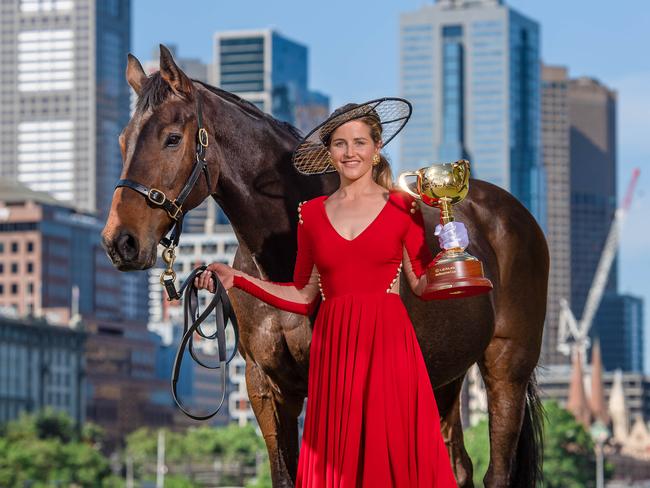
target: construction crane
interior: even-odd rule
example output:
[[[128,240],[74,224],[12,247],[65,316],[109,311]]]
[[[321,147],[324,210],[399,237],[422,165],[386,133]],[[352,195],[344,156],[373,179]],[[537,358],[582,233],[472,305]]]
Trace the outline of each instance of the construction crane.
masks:
[[[612,264],[615,257],[619,241],[619,232],[627,212],[631,204],[640,171],[637,167],[633,173],[621,206],[616,210],[587,298],[580,321],[578,322],[570,308],[568,302],[565,298],[560,298],[560,311],[558,329],[558,350],[567,356],[573,351],[577,351],[584,362],[586,358],[586,351],[590,344],[588,335],[595,315],[600,304]]]

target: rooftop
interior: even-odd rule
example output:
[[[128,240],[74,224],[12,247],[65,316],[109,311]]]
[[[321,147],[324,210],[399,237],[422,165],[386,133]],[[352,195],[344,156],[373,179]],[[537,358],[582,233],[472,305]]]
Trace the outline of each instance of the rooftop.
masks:
[[[26,186],[18,182],[0,177],[0,202],[9,203],[17,203],[31,201],[43,204],[72,208],[70,205],[55,198],[48,193],[31,190]]]

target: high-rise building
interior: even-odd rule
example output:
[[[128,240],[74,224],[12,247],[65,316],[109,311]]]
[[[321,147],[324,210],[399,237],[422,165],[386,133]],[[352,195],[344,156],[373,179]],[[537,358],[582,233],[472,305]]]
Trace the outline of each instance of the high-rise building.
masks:
[[[643,302],[642,298],[629,295],[620,295],[616,293],[609,293],[604,295],[590,331],[591,337],[598,338],[602,345],[602,357],[604,368],[608,371],[618,370],[642,373],[644,369],[644,342],[643,319]]]
[[[440,0],[433,4],[427,4],[415,11],[402,14],[400,26],[400,74],[402,95],[414,104],[412,119],[403,132],[401,143],[401,163],[404,168],[415,169],[434,162],[448,162],[463,158],[471,160],[473,177],[489,181],[513,193],[535,216],[543,226],[545,221],[544,178],[540,147],[540,34],[537,23],[505,5],[502,0]]]
[[[580,78],[569,81],[568,95],[570,126],[571,192],[570,202],[571,266],[572,310],[577,318],[581,317],[586,300],[617,205],[616,176],[616,93],[595,79]],[[617,263],[615,259],[611,269],[605,291],[614,294],[617,290]],[[607,346],[603,341],[603,354]]]
[[[84,345],[86,336],[83,332],[65,327],[53,326],[42,320],[26,319],[11,319],[0,316],[0,425],[17,418],[22,413],[35,412],[47,407],[66,413],[80,425],[84,422],[86,405],[84,378],[85,374],[84,357]]]
[[[596,80],[589,78],[568,79],[566,67],[543,66],[542,119],[543,153],[547,179],[547,235],[551,258],[547,315],[541,362],[547,366],[565,364],[571,359],[558,351],[559,300],[563,298],[567,300],[574,315],[578,321],[582,318],[587,297],[592,286],[596,270],[601,258],[617,205],[616,188],[616,93]],[[603,297],[589,333],[592,338],[598,338],[602,345],[603,366],[608,372],[618,368],[627,371],[643,372],[643,330],[642,325],[643,303],[640,298],[618,294],[616,260],[607,279]]]
[[[264,111],[281,120],[291,123],[303,131],[307,131],[326,118],[329,113],[329,100],[327,96],[316,92],[310,92],[308,88],[308,49],[303,45],[289,39],[270,29],[257,30],[217,32],[214,37],[214,73],[213,80],[216,86],[234,93],[251,102]]]
[[[124,68],[130,43],[130,0],[18,0],[0,2],[2,25],[0,32],[0,111],[0,176],[23,183],[35,190],[48,192],[59,200],[72,204],[85,211],[105,213],[109,207],[115,183],[119,178],[121,160],[118,139],[121,130],[129,118],[129,89],[124,79]]]
[[[571,293],[571,227],[570,210],[571,206],[570,149],[570,126],[568,100],[568,89],[569,81],[566,68],[557,66],[542,66],[541,126],[542,130],[542,147],[543,159],[547,180],[547,217],[546,234],[550,255],[550,262],[547,311],[542,350],[541,363],[546,365],[551,364],[569,364],[571,358],[558,351],[558,326],[560,310],[560,299],[566,299],[570,305]]]
[[[105,430],[108,447],[112,448],[124,442],[126,435],[143,426],[152,427],[172,426],[177,423],[186,424],[179,411],[173,407],[171,401],[169,377],[162,379],[156,375],[157,357],[159,338],[147,330],[145,323],[126,320],[116,321],[89,317],[83,321],[84,330],[88,333],[86,343],[87,419],[101,426]]]

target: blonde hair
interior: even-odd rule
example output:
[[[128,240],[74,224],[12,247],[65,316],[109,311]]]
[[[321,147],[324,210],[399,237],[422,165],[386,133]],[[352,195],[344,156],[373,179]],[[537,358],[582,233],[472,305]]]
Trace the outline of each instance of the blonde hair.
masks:
[[[372,167],[372,176],[374,181],[381,186],[389,190],[394,189],[394,184],[390,164],[387,158],[380,152],[380,161]],[[378,117],[369,116],[365,117],[361,117],[360,120],[369,126],[372,140],[377,144],[381,142],[382,138],[382,127],[377,118]]]

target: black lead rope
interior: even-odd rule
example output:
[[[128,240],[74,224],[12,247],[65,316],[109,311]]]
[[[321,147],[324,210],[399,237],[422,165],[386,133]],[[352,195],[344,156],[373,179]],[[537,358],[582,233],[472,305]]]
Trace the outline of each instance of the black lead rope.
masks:
[[[215,288],[214,296],[206,308],[199,314],[198,301],[198,290],[194,284],[194,279],[208,268],[204,265],[193,270],[179,289],[179,294],[184,294],[184,323],[183,336],[179,345],[174,362],[171,383],[173,397],[180,410],[189,417],[195,420],[205,420],[209,419],[218,413],[225,399],[227,374],[226,366],[235,356],[239,339],[239,333],[237,320],[229,298],[225,289],[215,273],[211,272]],[[222,392],[220,402],[214,411],[205,415],[194,415],[183,405],[178,396],[177,388],[183,357],[187,348],[191,356],[200,366],[210,369],[221,369],[221,382]],[[217,340],[218,355],[219,363],[215,365],[209,365],[200,360],[194,350],[193,336],[195,332],[204,339]],[[226,359],[226,340],[225,331],[228,319],[232,324],[235,337],[235,345],[229,357]],[[201,328],[202,323],[206,320],[212,311],[215,311],[216,331],[208,336]]]

